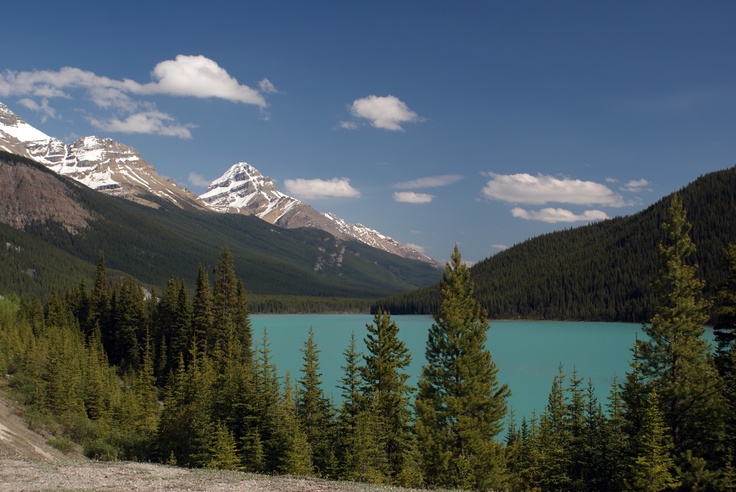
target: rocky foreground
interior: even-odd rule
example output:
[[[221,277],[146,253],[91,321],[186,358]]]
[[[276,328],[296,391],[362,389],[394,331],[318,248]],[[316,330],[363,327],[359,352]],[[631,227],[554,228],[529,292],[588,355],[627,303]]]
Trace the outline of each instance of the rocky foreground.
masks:
[[[76,453],[65,454],[47,444],[50,436],[44,436],[29,429],[20,417],[18,408],[0,394],[0,492],[43,491],[115,491],[128,492],[135,491],[166,492],[187,491],[228,492],[232,491],[273,492],[300,491],[357,492],[364,491],[387,492],[407,489],[345,482],[335,482],[299,477],[275,477],[228,471],[197,469],[193,470],[147,463],[117,462],[98,462],[89,460]]]

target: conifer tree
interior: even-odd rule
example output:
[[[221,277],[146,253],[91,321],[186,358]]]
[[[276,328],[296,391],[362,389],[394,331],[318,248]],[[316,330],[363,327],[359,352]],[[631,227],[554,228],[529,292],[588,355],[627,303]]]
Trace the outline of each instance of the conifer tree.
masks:
[[[283,406],[281,410],[282,416],[282,423],[280,431],[283,437],[285,448],[281,465],[281,471],[284,473],[302,476],[313,475],[314,471],[314,467],[312,459],[313,455],[313,451],[309,441],[309,437],[300,424],[296,406],[293,397],[292,387],[289,373],[287,373],[284,386]]]
[[[703,336],[708,318],[708,304],[702,297],[703,282],[695,277],[696,265],[690,264],[690,258],[696,249],[689,236],[691,228],[679,198],[675,194],[662,227],[665,237],[659,247],[661,265],[655,285],[656,301],[653,318],[642,327],[648,338],[637,342],[637,352],[643,377],[657,393],[665,425],[673,445],[673,457],[677,460],[688,460],[687,456],[706,459],[713,470],[723,465],[722,445],[724,434],[723,402],[720,385],[707,343]],[[679,463],[684,468],[686,463]]]
[[[571,449],[572,435],[570,425],[570,406],[566,396],[564,382],[566,377],[560,364],[557,374],[554,378],[545,410],[541,415],[539,424],[540,484],[543,490],[566,490],[570,488],[572,481],[571,475],[572,461]]]
[[[671,440],[661,413],[656,389],[648,393],[640,428],[633,438],[633,458],[630,465],[631,473],[630,486],[632,490],[657,492],[667,490],[671,490],[680,485],[673,476],[674,462],[671,456]]]
[[[416,430],[419,449],[423,459],[423,471],[427,484],[453,487],[464,486],[482,489],[504,486],[506,471],[502,446],[493,439],[502,431],[502,421],[506,412],[506,401],[509,391],[507,385],[500,385],[497,379],[497,369],[486,346],[486,331],[489,326],[486,313],[472,296],[473,286],[468,269],[462,261],[456,245],[450,263],[446,266],[442,286],[442,303],[440,313],[434,316],[434,322],[429,331],[426,354],[427,363],[422,370],[416,402]]]
[[[371,402],[376,421],[376,438],[387,467],[383,472],[390,477],[396,478],[404,466],[404,459],[411,444],[409,399],[411,390],[407,382],[409,375],[405,372],[411,361],[410,354],[403,341],[398,338],[399,327],[391,320],[390,314],[380,311],[375,314],[373,324],[366,324],[368,334],[365,340],[368,355],[364,356],[365,364],[362,369],[363,388],[362,393],[366,401]]]
[[[207,342],[209,334],[213,332],[214,318],[212,292],[207,270],[204,265],[200,264],[196,285],[196,289],[192,304],[192,316],[190,340],[197,344],[199,352],[205,352],[207,348]]]
[[[727,434],[726,445],[731,456],[736,455],[736,244],[731,243],[723,252],[723,269],[725,273],[725,280],[717,287],[715,296],[716,304],[716,317],[714,327],[714,333],[717,344],[715,359],[716,366],[723,381],[724,399],[726,403],[726,424]]]
[[[341,368],[343,372],[339,387],[341,389],[342,403],[339,411],[338,424],[338,460],[340,464],[340,475],[346,478],[349,473],[347,463],[350,458],[351,447],[356,430],[357,418],[361,407],[360,382],[360,372],[359,361],[360,355],[357,351],[355,331],[352,331],[349,345],[343,352],[345,363]]]
[[[229,470],[234,470],[240,468],[240,460],[236,451],[236,441],[232,434],[224,423],[218,421],[214,426],[214,430],[209,440],[208,452],[208,456],[204,466],[208,468],[213,468]]]
[[[316,469],[320,475],[330,475],[336,473],[333,469],[334,451],[331,435],[333,431],[331,405],[324,395],[321,385],[321,375],[319,365],[319,351],[314,340],[314,330],[310,327],[308,337],[302,350],[304,363],[301,377],[298,381],[299,385],[296,402],[296,408],[299,419],[313,453],[312,460]]]
[[[185,285],[182,280],[177,280],[171,277],[168,282],[156,307],[156,319],[157,323],[159,346],[166,347],[167,351],[162,355],[168,363],[162,368],[163,374],[167,374],[172,370],[177,370],[174,366],[179,359],[179,354],[183,354],[186,359],[190,345],[189,337],[191,314],[191,310]]]

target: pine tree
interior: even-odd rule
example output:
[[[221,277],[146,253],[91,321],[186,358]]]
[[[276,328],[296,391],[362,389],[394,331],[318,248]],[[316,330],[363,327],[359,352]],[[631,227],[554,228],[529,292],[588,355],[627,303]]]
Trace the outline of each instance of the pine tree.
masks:
[[[725,275],[725,279],[716,290],[716,318],[714,328],[714,333],[717,344],[715,359],[716,366],[723,382],[723,392],[726,405],[726,429],[727,433],[726,444],[731,455],[736,455],[736,299],[736,244],[730,244],[723,253],[723,260]]]
[[[362,404],[361,396],[359,391],[360,381],[360,372],[359,361],[360,355],[357,351],[355,332],[352,332],[349,346],[343,352],[345,363],[341,368],[343,372],[339,387],[341,389],[342,403],[339,411],[338,426],[338,460],[340,464],[340,476],[347,478],[351,471],[347,464],[350,459],[351,449],[356,431],[357,420]]]
[[[566,378],[561,365],[553,381],[545,411],[541,414],[539,428],[540,478],[540,484],[544,490],[568,490],[572,482],[571,474],[572,462],[571,449],[572,435],[570,425],[570,407],[565,392],[564,382]]]
[[[404,466],[403,460],[411,444],[409,399],[411,390],[407,382],[409,375],[405,372],[411,361],[411,357],[404,343],[398,337],[399,328],[391,319],[389,314],[380,311],[375,314],[373,324],[366,325],[368,336],[364,339],[368,354],[364,356],[365,364],[362,369],[362,378],[364,382],[362,394],[366,401],[371,402],[376,419],[376,437],[387,468],[382,472],[390,477],[396,478]]]
[[[706,340],[702,337],[708,317],[708,304],[702,297],[703,282],[695,277],[696,266],[688,262],[695,249],[689,234],[691,228],[679,198],[675,195],[669,208],[668,215],[662,226],[665,238],[659,247],[661,265],[655,287],[657,302],[650,322],[642,327],[649,339],[637,341],[637,352],[643,377],[657,393],[665,425],[673,444],[673,455],[676,459],[690,451],[693,456],[705,459],[713,469],[723,465],[722,443],[724,434],[723,402],[721,388]]]
[[[504,486],[506,472],[502,446],[493,439],[502,431],[502,421],[506,412],[506,399],[510,392],[507,386],[498,384],[497,369],[485,345],[488,326],[487,315],[473,297],[473,286],[467,266],[462,263],[459,251],[456,245],[450,263],[446,266],[442,286],[442,303],[440,313],[434,316],[434,322],[429,331],[426,354],[427,363],[422,370],[416,402],[416,430],[419,448],[422,456],[425,480],[431,485],[485,489]]]
[[[208,346],[207,342],[209,334],[213,331],[214,320],[213,305],[213,301],[210,283],[207,271],[204,265],[200,264],[196,285],[195,295],[192,304],[192,313],[191,332],[189,338],[197,345],[199,352],[205,352]]]
[[[656,390],[652,390],[647,397],[640,429],[633,438],[633,458],[630,464],[631,473],[630,486],[632,490],[650,492],[655,492],[674,489],[680,485],[673,476],[674,462],[671,456],[671,441],[659,407],[659,403]]]
[[[301,426],[305,433],[313,454],[312,460],[317,471],[320,475],[334,475],[331,464],[334,459],[334,449],[331,440],[332,427],[330,402],[325,398],[321,385],[321,375],[319,367],[319,351],[314,340],[314,330],[310,327],[307,339],[302,350],[304,365],[302,371],[302,377],[298,380],[299,386],[296,402],[296,410]]]
[[[309,441],[309,437],[300,424],[296,406],[294,401],[290,377],[287,372],[284,387],[284,394],[281,412],[283,416],[281,422],[281,433],[285,445],[281,467],[281,472],[289,474],[303,476],[313,475],[314,469],[312,458],[313,451]]]
[[[218,421],[214,426],[214,431],[210,437],[208,449],[208,457],[204,465],[205,467],[229,470],[234,470],[240,468],[240,460],[236,451],[236,441],[232,434],[224,423]]]

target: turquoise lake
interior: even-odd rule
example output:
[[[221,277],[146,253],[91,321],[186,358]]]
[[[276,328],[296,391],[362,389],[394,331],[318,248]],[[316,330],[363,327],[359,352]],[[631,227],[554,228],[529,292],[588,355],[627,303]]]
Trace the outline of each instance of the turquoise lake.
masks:
[[[545,406],[552,382],[561,363],[568,378],[576,368],[579,377],[585,378],[584,387],[589,379],[593,382],[599,401],[605,405],[614,376],[621,382],[629,369],[632,347],[637,336],[644,337],[639,324],[615,323],[516,321],[491,321],[487,345],[497,366],[499,382],[508,384],[512,392],[509,405],[515,412],[518,424],[523,416],[529,417],[535,409],[538,415]],[[303,362],[301,350],[308,335],[309,327],[313,328],[320,355],[320,368],[325,394],[339,404],[341,391],[337,386],[343,374],[341,367],[345,364],[343,353],[350,343],[351,332],[355,332],[358,352],[365,352],[366,324],[372,324],[373,317],[369,315],[251,315],[254,342],[260,344],[266,328],[273,360],[281,376],[289,372],[294,383],[299,377]],[[428,330],[434,320],[429,316],[391,316],[399,328],[399,337],[411,352],[410,383],[415,385],[425,359],[425,352]]]

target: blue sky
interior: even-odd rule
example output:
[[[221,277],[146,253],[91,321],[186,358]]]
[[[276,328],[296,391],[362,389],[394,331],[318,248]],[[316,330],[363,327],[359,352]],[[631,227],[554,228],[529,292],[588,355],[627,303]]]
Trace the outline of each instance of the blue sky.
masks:
[[[135,147],[161,173],[199,194],[231,165],[244,160],[275,180],[280,190],[307,201],[317,209],[378,230],[402,242],[417,245],[433,258],[446,259],[457,241],[466,260],[477,261],[533,236],[598,220],[634,213],[704,174],[736,165],[736,2],[624,1],[327,2],[181,2],[13,1],[3,7],[3,53],[0,57],[0,100],[35,127],[66,142],[87,134],[108,137]]]

